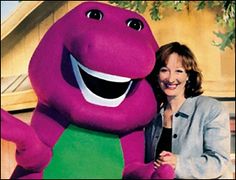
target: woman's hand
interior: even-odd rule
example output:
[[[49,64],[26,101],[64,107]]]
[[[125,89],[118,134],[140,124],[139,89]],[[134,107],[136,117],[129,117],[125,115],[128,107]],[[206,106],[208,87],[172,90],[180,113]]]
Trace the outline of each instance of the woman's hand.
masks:
[[[171,165],[173,169],[175,169],[176,163],[176,156],[172,153],[167,151],[163,151],[159,154],[159,158],[154,162],[154,167],[157,168],[161,166],[162,165],[167,164]]]

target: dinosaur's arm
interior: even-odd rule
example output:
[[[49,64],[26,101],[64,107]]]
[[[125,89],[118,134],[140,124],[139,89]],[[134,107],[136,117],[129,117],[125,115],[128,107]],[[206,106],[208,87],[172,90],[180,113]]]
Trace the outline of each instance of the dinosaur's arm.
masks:
[[[153,162],[146,164],[144,162],[145,149],[144,140],[144,132],[143,130],[139,130],[129,134],[122,137],[121,138],[121,142],[124,154],[125,164],[125,166],[123,172],[123,178],[126,179],[173,179],[174,177],[174,171],[171,166],[167,165],[161,166],[160,168],[156,169],[155,170]]]
[[[61,114],[41,104],[38,104],[34,111],[30,126],[19,120],[5,111],[1,109],[1,124],[2,128],[1,135],[2,138],[15,143],[17,147],[16,159],[18,164],[13,173],[10,179],[42,179],[43,169],[46,167],[50,160],[52,155],[52,151],[51,150],[64,130],[68,124],[65,120]]]
[[[6,139],[4,140],[10,141],[16,144],[16,160],[18,164],[26,169],[32,170],[35,172],[40,172],[48,163],[51,157],[52,153],[50,148],[41,141],[32,127],[23,122],[11,115],[7,112],[1,109],[1,138]]]

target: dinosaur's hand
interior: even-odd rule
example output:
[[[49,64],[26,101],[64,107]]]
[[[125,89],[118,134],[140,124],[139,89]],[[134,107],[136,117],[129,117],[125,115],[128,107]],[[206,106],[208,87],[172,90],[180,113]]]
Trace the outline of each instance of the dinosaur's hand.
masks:
[[[164,164],[164,165],[159,166],[153,174],[152,173],[151,179],[174,179],[175,177],[174,169],[169,165],[168,164]]]
[[[51,158],[52,154],[50,147],[49,147],[42,142],[37,135],[32,127],[19,120],[11,115],[5,111],[1,109],[1,138],[2,138],[6,140],[11,141],[16,144],[16,160],[19,165],[26,169],[32,170],[36,172],[39,172],[47,165]]]

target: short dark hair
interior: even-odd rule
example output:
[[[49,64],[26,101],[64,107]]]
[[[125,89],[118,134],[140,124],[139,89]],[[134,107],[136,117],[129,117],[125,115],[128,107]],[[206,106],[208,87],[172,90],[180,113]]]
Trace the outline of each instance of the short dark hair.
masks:
[[[181,44],[178,42],[171,42],[171,43],[161,46],[159,50],[156,53],[156,62],[154,68],[147,78],[147,79],[152,86],[153,89],[155,93],[156,98],[159,103],[165,102],[166,100],[166,96],[162,90],[161,89],[158,82],[158,77],[157,77],[159,73],[161,68],[166,66],[168,58],[172,53],[176,53],[180,56],[182,57],[182,64],[188,75],[188,80],[185,87],[185,98],[197,96],[203,93],[202,86],[202,75],[201,71],[198,67],[195,56],[189,48],[185,45]]]

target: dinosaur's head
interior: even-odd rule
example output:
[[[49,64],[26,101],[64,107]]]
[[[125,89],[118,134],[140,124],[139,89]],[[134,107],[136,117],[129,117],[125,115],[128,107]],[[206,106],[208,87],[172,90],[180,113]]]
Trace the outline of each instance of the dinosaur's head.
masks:
[[[30,80],[40,102],[59,111],[75,124],[85,127],[104,131],[117,132],[125,132],[145,125],[150,121],[156,110],[156,104],[153,92],[150,86],[145,79],[154,67],[155,61],[155,56],[158,46],[147,23],[143,17],[136,13],[131,11],[105,4],[96,2],[87,2],[81,4],[72,10],[55,23],[47,32],[39,44],[32,57],[29,68]]]

